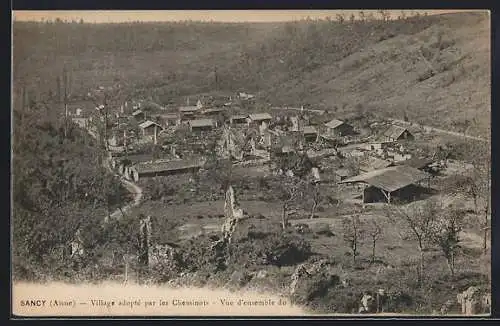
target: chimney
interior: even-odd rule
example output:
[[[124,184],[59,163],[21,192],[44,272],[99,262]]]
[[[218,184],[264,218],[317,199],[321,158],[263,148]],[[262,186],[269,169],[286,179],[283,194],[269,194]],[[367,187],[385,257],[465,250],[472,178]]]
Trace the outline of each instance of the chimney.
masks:
[[[158,126],[154,125],[154,143],[156,146],[157,142],[157,127]]]

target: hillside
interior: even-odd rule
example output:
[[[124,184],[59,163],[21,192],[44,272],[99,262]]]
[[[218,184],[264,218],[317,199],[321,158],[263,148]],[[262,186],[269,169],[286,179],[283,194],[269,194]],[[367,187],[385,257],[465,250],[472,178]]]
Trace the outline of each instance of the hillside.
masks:
[[[55,92],[56,86],[54,74],[65,65],[72,70],[74,96],[86,94],[87,90],[98,85],[123,84],[136,96],[150,96],[160,102],[169,102],[183,96],[218,90],[227,91],[246,90],[259,93],[260,97],[275,104],[301,105],[308,104],[339,112],[363,112],[367,110],[401,119],[406,114],[410,120],[461,131],[470,123],[468,133],[485,137],[489,135],[490,116],[490,47],[489,18],[487,13],[459,13],[424,17],[415,17],[387,22],[377,21],[360,22],[304,21],[285,23],[253,23],[239,24],[182,22],[176,23],[72,24],[14,23],[14,66],[15,78],[44,93]]]

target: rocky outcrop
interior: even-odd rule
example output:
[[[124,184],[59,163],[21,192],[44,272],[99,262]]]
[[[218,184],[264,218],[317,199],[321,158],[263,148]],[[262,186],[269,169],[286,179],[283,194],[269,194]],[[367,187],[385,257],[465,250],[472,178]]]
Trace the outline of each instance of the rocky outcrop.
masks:
[[[224,211],[225,221],[222,227],[222,231],[223,239],[230,243],[232,235],[234,231],[239,220],[244,217],[243,210],[239,206],[236,200],[233,188],[230,185],[226,193],[225,198]]]
[[[461,307],[461,313],[465,315],[473,315],[483,313],[489,313],[491,308],[491,293],[484,293],[478,286],[472,286],[463,292],[462,292],[457,295],[457,300]]]
[[[328,293],[328,289],[339,284],[340,282],[340,277],[329,272],[328,267],[329,263],[325,260],[321,260],[314,263],[305,263],[299,265],[291,276],[290,293],[292,300],[298,304],[306,304],[311,302],[311,300],[322,297]]]

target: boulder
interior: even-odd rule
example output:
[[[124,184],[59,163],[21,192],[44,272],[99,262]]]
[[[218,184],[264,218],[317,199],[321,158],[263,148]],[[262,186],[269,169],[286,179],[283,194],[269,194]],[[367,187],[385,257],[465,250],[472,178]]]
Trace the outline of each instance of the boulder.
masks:
[[[252,276],[248,273],[244,271],[234,271],[231,275],[229,280],[226,285],[226,287],[232,288],[236,288],[237,289],[245,286],[252,278]]]
[[[299,304],[306,304],[311,302],[309,301],[325,296],[330,288],[340,283],[340,279],[338,275],[335,275],[329,272],[327,266],[328,264],[324,259],[315,263],[303,264],[299,265],[291,276],[290,293],[294,301]]]

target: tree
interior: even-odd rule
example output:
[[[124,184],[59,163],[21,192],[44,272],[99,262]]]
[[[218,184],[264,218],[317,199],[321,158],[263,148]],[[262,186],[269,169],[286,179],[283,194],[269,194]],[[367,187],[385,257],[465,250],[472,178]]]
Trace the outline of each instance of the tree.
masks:
[[[437,204],[433,201],[429,201],[424,204],[418,205],[415,203],[405,209],[399,208],[395,205],[387,210],[389,219],[394,223],[397,224],[403,223],[404,230],[406,231],[402,237],[407,239],[416,241],[420,255],[419,260],[418,279],[420,283],[422,282],[424,273],[424,253],[431,239],[433,228],[433,224],[437,216],[438,210]]]
[[[360,11],[359,14],[360,21],[363,22],[366,20],[366,16],[364,11]]]
[[[371,239],[372,243],[372,252],[371,263],[373,264],[375,261],[375,259],[376,243],[382,234],[382,229],[378,222],[374,219],[369,223],[368,227],[367,232]]]
[[[355,18],[356,19],[354,14],[351,14],[349,18],[350,23],[352,24],[355,22]]]
[[[348,244],[349,247],[352,252],[353,264],[356,264],[356,258],[358,255],[359,243],[364,233],[362,227],[358,214],[346,217],[342,220],[344,241]]]
[[[284,230],[289,226],[288,217],[288,211],[292,203],[301,199],[304,195],[305,186],[306,182],[300,178],[293,176],[282,175],[280,180],[279,197],[282,202],[282,227]]]
[[[460,248],[459,243],[460,242],[459,233],[462,231],[464,218],[464,212],[456,210],[441,210],[438,219],[434,224],[431,236],[431,242],[439,247],[446,259],[447,264],[452,276],[455,274],[455,259],[457,251]]]
[[[345,20],[345,18],[344,14],[336,14],[337,21],[341,24],[343,24]]]
[[[313,184],[312,185],[312,190],[311,195],[313,203],[312,204],[310,215],[310,219],[313,219],[315,215],[316,210],[319,204],[321,198],[320,185],[319,183],[315,183]]]

